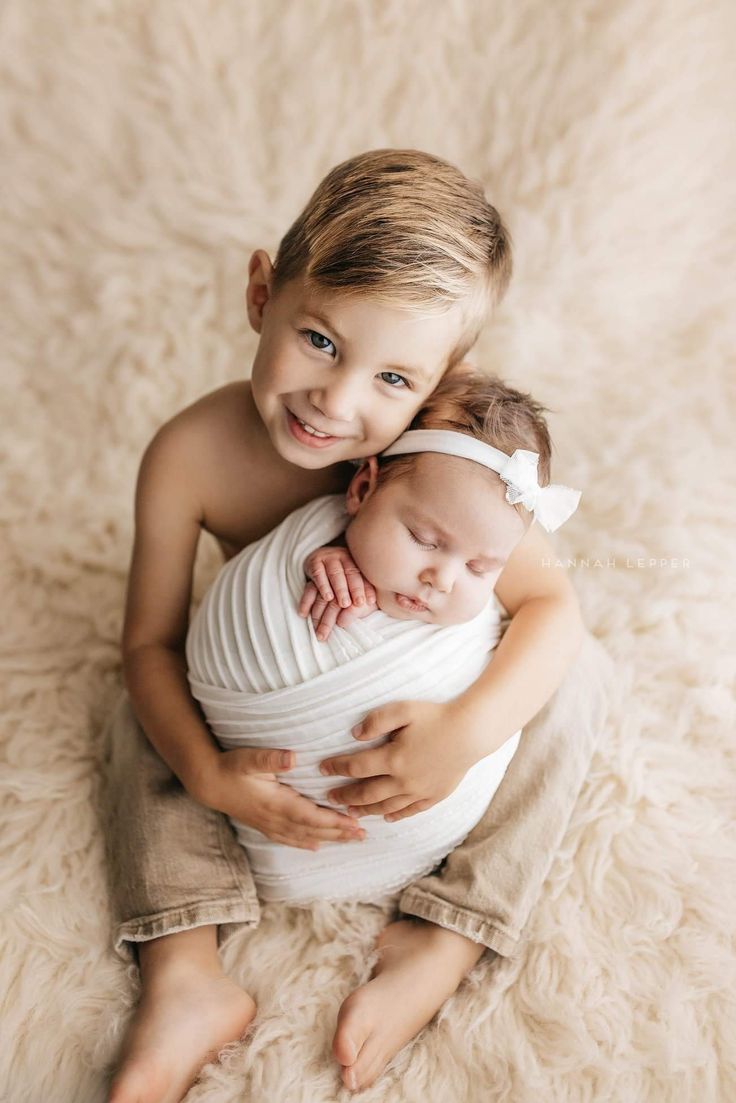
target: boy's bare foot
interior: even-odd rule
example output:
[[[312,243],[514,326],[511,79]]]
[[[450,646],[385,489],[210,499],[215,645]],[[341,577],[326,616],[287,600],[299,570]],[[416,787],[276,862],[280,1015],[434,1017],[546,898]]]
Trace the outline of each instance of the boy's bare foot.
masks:
[[[208,927],[164,937],[139,945],[143,990],[140,1003],[128,1030],[119,1067],[111,1085],[108,1103],[179,1103],[205,1063],[215,1058],[221,1048],[242,1035],[255,1015],[256,1005],[249,995],[222,972],[217,953],[216,928]]]
[[[391,1059],[432,1018],[484,952],[485,947],[449,930],[428,922],[413,919],[395,922],[382,931],[378,939],[379,960],[370,981],[353,992],[343,1003],[338,1016],[337,1028],[333,1043],[333,1054],[342,1067],[343,1084],[353,1090],[362,1090],[373,1084]]]

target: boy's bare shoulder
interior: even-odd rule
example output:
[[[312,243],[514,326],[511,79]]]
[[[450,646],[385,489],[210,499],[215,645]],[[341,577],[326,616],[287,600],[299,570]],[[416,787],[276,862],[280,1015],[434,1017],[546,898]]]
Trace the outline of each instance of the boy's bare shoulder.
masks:
[[[141,471],[155,473],[157,479],[173,489],[180,483],[185,485],[192,495],[201,494],[206,496],[209,483],[218,471],[220,481],[228,478],[240,467],[253,461],[257,434],[257,414],[253,406],[248,382],[244,381],[229,384],[203,396],[173,416],[158,429],[144,453]]]
[[[263,535],[280,522],[287,513],[311,498],[333,490],[334,477],[324,472],[307,472],[285,463],[274,450],[254,403],[249,381],[236,381],[204,395],[165,423],[151,441],[142,465],[142,472],[147,464],[156,469],[156,481],[161,483],[174,508],[185,513],[216,538],[227,556]]]
[[[268,480],[267,463],[259,462],[259,451],[263,451],[261,439],[264,431],[253,402],[249,381],[236,381],[206,394],[179,412],[160,427],[147,448],[141,467],[144,480],[160,484],[173,508],[184,511],[217,538],[227,541],[247,522],[247,514],[257,506],[258,493],[246,502],[245,494],[238,493],[237,487],[251,486],[254,474],[259,473],[258,484]]]
[[[249,381],[243,380],[230,383],[204,395],[178,413],[162,426],[157,435],[164,435],[194,449],[200,460],[207,454],[225,448],[230,455],[234,451],[243,457],[253,454],[253,446],[262,429],[253,400]]]

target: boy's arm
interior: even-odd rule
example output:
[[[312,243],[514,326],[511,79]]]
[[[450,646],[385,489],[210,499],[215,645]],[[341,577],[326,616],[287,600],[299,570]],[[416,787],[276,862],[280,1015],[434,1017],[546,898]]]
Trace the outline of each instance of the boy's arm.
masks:
[[[377,748],[326,760],[322,765],[324,773],[370,779],[332,791],[332,798],[363,814],[390,814],[395,820],[432,806],[455,789],[470,766],[499,747],[541,710],[560,684],[582,641],[582,625],[577,598],[565,571],[544,565],[556,559],[551,544],[536,524],[515,549],[496,585],[496,595],[513,618],[493,657],[476,682],[458,698],[442,704],[410,701],[391,703],[370,713],[354,733],[357,739],[370,740],[389,735],[389,742]]]
[[[222,752],[214,740],[190,691],[186,673],[185,647],[195,553],[203,519],[201,479],[203,432],[190,408],[162,428],[144,453],[137,484],[135,510],[136,531],[128,587],[122,645],[124,677],[135,712],[148,739],[194,799],[245,822],[278,841],[311,849],[321,841],[343,837],[340,832],[354,825],[352,820],[320,807],[278,782],[274,773],[289,769],[294,759],[289,751],[245,748]]]
[[[158,431],[143,455],[137,482],[135,504],[135,537],[128,583],[122,643],[124,678],[137,716],[149,740],[185,787],[194,794],[208,767],[213,763],[218,750],[188,689],[184,654],[193,570],[202,517],[196,472],[191,470],[190,456],[195,449],[187,431],[187,422],[174,420]]]
[[[495,587],[497,597],[511,617],[511,621],[489,664],[474,684],[454,702],[469,728],[476,731],[478,758],[493,751],[532,719],[545,705],[560,685],[582,642],[583,625],[577,596],[566,572],[551,565],[556,559],[554,549],[540,526],[533,525],[512,554]]]

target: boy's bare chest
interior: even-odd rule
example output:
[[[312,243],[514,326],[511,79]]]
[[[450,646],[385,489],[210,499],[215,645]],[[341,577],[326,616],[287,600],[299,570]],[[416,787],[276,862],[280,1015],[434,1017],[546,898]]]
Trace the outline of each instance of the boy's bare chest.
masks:
[[[217,419],[216,435],[209,438],[215,443],[202,458],[202,528],[214,536],[226,560],[270,531],[295,509],[318,496],[345,490],[349,476],[349,467],[314,472],[270,462],[270,458],[259,443],[247,416],[237,420],[231,416]],[[234,412],[231,404],[229,414]],[[246,406],[244,414],[250,413]]]
[[[265,481],[255,487],[253,477],[242,480],[234,479],[230,485],[230,494],[224,493],[220,487],[210,498],[202,528],[215,538],[225,559],[231,558],[249,544],[259,539],[274,528],[291,512],[318,495],[307,492],[300,493],[294,488],[271,486]]]

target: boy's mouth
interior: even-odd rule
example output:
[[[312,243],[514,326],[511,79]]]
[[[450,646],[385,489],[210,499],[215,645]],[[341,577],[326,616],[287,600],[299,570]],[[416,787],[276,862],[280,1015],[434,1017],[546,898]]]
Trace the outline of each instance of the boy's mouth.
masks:
[[[291,435],[299,442],[313,448],[324,448],[345,438],[324,433],[308,423],[303,421],[294,415],[289,409],[285,407],[287,423]]]

